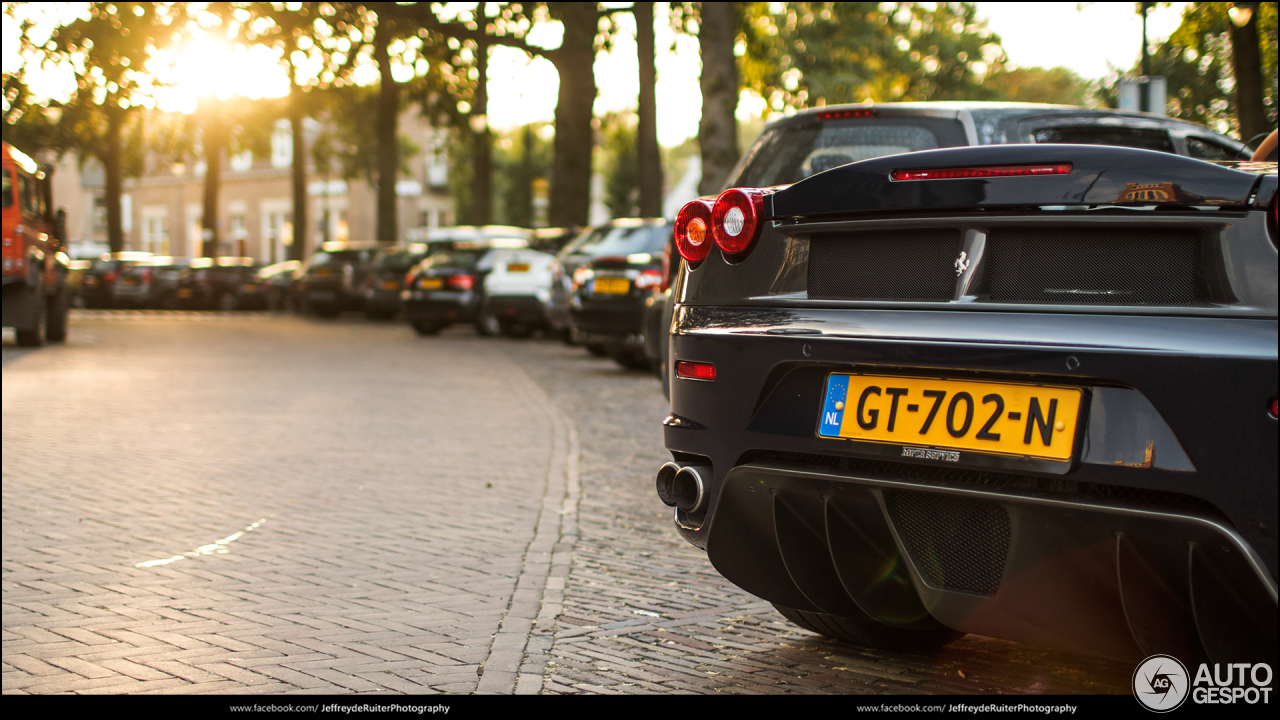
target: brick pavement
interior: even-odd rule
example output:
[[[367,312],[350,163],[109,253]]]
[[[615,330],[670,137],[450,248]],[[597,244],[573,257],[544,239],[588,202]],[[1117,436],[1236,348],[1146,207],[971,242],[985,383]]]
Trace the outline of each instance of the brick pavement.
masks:
[[[4,351],[3,682],[4,693],[603,693],[784,694],[799,693],[1126,693],[1131,667],[971,636],[929,653],[886,653],[831,642],[786,623],[770,606],[730,585],[672,530],[669,513],[653,496],[652,475],[664,458],[659,421],[666,411],[655,379],[553,342],[478,339],[464,329],[421,340],[401,326],[348,319],[329,323],[257,314],[80,313],[67,347]],[[60,383],[57,402],[41,395],[48,377]]]
[[[668,412],[655,377],[621,370],[610,361],[590,358],[584,351],[538,342],[516,357],[582,433],[580,527],[558,624],[545,632],[542,654],[531,654],[528,666],[545,665],[545,693],[818,694],[1128,693],[1133,668],[1127,664],[1050,651],[970,635],[942,649],[928,652],[890,652],[866,649],[828,640],[790,624],[768,604],[734,587],[712,568],[704,553],[683,541],[672,527],[670,511],[658,501],[653,486],[657,466],[670,459],[663,448],[660,421]]]
[[[512,692],[528,626],[542,610],[542,590],[560,539],[572,429],[505,353],[465,332],[423,342],[401,325],[309,322],[287,317],[145,314],[130,323],[125,315],[77,313],[69,344],[30,352],[5,346],[3,413],[3,692],[76,693]]]

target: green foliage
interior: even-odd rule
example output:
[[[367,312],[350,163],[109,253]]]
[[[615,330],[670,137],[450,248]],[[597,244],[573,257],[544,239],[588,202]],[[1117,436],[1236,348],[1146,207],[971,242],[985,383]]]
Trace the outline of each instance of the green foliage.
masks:
[[[1169,115],[1210,127],[1221,132],[1235,134],[1238,130],[1232,57],[1227,26],[1229,3],[1190,3],[1185,7],[1180,27],[1151,53],[1151,74],[1166,77],[1168,97],[1167,110]],[[1277,12],[1275,3],[1260,3],[1258,24],[1264,93],[1264,104],[1269,121],[1274,126],[1277,121]],[[1098,98],[1111,107],[1117,106],[1119,72],[1114,72],[1098,93]],[[1141,75],[1141,64],[1136,64],[1126,75]]]
[[[323,129],[312,141],[312,157],[319,172],[329,167],[344,179],[364,178],[373,186],[378,182],[376,129],[369,117],[369,108],[376,103],[379,90],[376,85],[366,86],[347,85],[340,87],[334,86],[323,91],[317,98],[323,102],[316,115],[324,120]],[[419,147],[404,135],[397,135],[399,172],[409,173],[408,160],[421,151]]]
[[[532,182],[539,177],[546,178],[550,173],[552,154],[551,143],[541,137],[540,130],[546,125],[540,124],[527,128],[517,128],[505,133],[495,133],[494,174],[494,195],[497,200],[494,210],[494,223],[533,228]],[[529,142],[529,156],[525,156],[526,142]]]
[[[638,215],[639,188],[638,183],[639,178],[636,116],[631,113],[612,113],[600,120],[600,150],[602,157],[601,166],[605,184],[605,203],[614,218],[634,217]]]
[[[974,3],[895,3],[793,3],[746,3],[740,42],[743,85],[762,95],[773,111],[827,104],[864,101],[967,100],[998,99],[998,93],[983,82],[989,73],[1000,70],[1006,58],[999,38],[978,19]]]
[[[1092,85],[1067,68],[1057,67],[1048,69],[1037,67],[1027,67],[997,71],[989,74],[983,84],[1001,100],[1008,101],[1084,106],[1091,95]]]

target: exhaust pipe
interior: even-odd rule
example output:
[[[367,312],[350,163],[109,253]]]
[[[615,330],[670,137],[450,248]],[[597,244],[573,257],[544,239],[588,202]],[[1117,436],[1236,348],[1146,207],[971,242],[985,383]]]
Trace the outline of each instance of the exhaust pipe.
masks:
[[[674,462],[669,462],[660,467],[656,480],[657,494],[664,504],[676,507],[687,513],[695,513],[704,509],[706,504],[707,489],[712,472],[711,466],[702,465],[692,465]]]
[[[673,487],[675,477],[683,466],[674,462],[668,462],[661,466],[657,474],[656,483],[657,494],[662,502],[668,506],[675,506],[676,504]]]

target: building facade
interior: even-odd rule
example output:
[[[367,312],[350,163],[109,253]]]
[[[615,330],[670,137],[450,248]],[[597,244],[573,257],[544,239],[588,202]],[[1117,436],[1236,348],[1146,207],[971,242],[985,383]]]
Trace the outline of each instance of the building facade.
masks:
[[[343,179],[307,160],[307,236],[294,237],[292,186],[292,139],[288,121],[278,121],[273,128],[270,156],[262,158],[246,152],[223,158],[217,217],[220,256],[247,256],[265,264],[287,260],[292,243],[305,244],[304,258],[327,240],[363,241],[376,239],[376,189],[364,179]],[[148,160],[149,174],[125,180],[121,205],[126,249],[184,257],[198,257],[202,251],[201,235],[205,171],[204,162]],[[397,179],[398,239],[402,242],[427,229],[455,223],[454,202],[447,189],[446,132],[432,127],[412,109],[401,115],[398,131],[421,150],[407,161],[408,173]],[[72,255],[91,258],[105,251],[107,238],[104,176],[100,164],[89,162],[79,169],[74,157],[60,161],[55,177],[56,203],[67,208]],[[314,137],[320,126],[309,120],[305,132]]]

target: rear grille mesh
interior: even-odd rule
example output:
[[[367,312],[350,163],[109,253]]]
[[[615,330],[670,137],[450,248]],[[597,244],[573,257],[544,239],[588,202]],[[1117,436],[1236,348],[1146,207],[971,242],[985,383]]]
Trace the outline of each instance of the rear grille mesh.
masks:
[[[993,595],[1000,587],[1010,540],[1011,526],[1007,510],[995,503],[928,493],[892,492],[886,498],[890,512],[911,558],[927,583],[934,587]]]
[[[993,230],[986,240],[987,284],[986,302],[1008,303],[1140,306],[1144,305],[1183,306],[1197,303],[1197,259],[1200,241],[1196,231],[1115,228],[1089,229],[1002,228]]]
[[[946,301],[954,296],[956,274],[953,266],[961,250],[961,232],[954,229],[862,233],[814,236],[809,250],[807,286],[810,299],[869,300]]]

